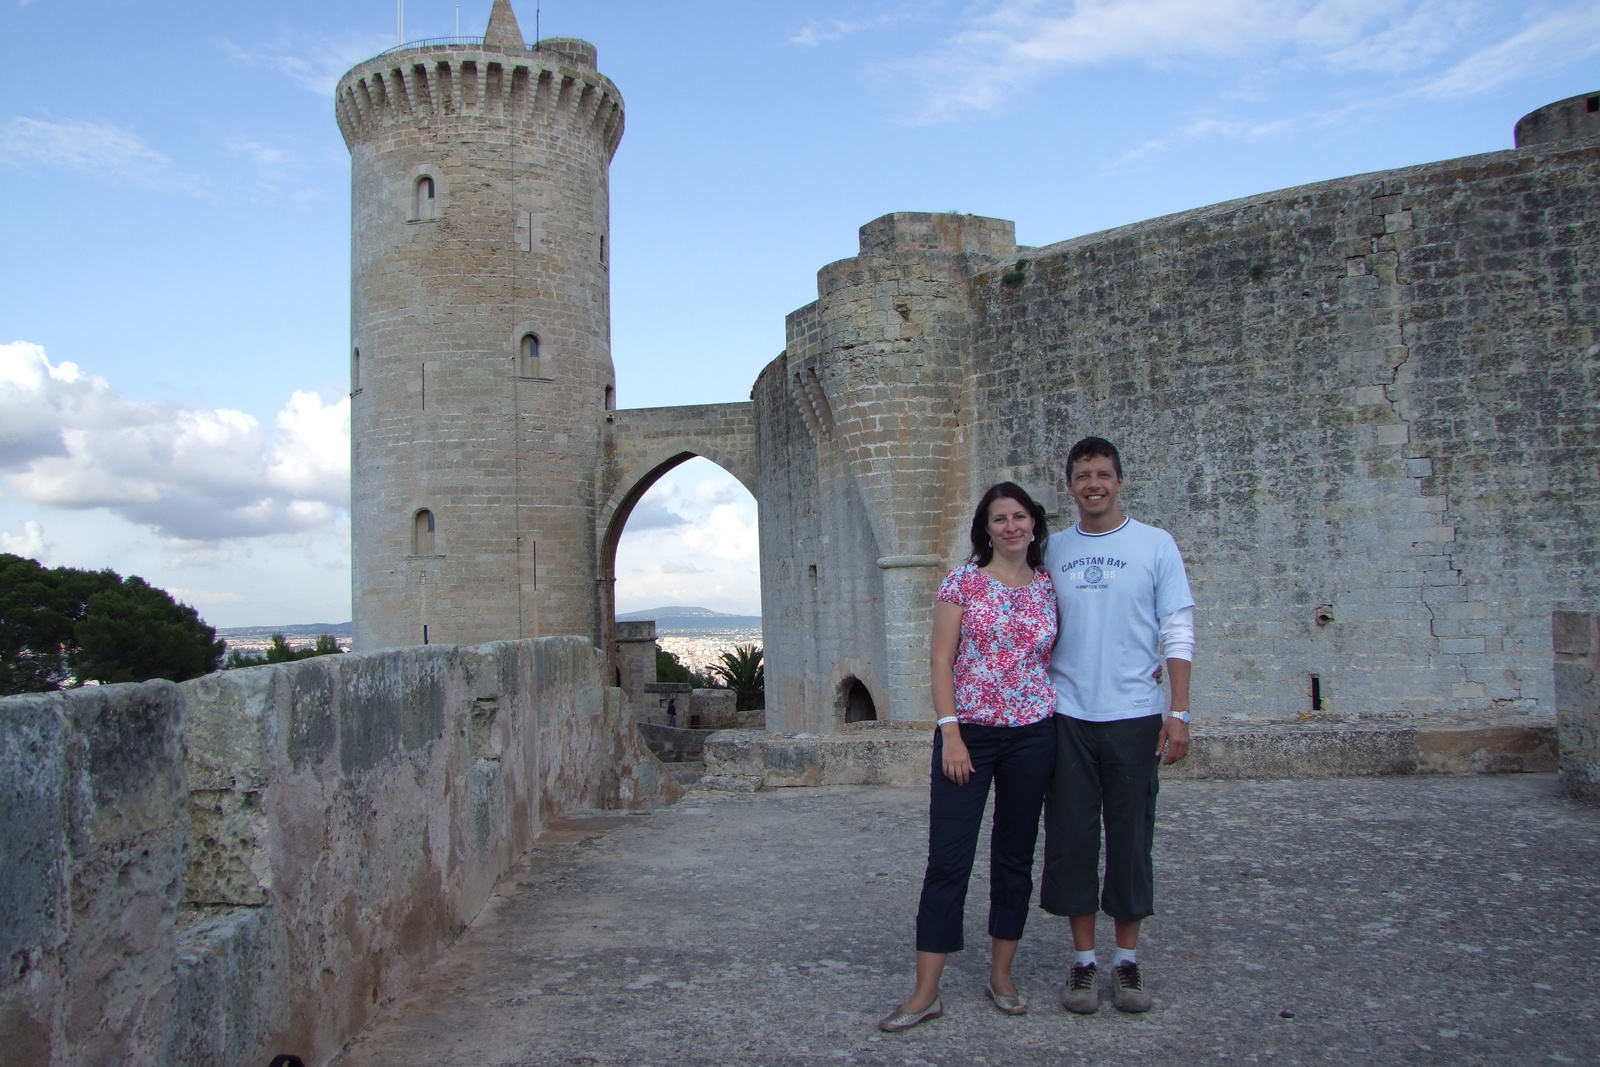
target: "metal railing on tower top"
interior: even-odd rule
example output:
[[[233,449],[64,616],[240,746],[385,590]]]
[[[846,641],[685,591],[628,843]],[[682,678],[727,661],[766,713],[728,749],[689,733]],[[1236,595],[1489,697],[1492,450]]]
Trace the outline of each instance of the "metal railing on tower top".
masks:
[[[380,56],[407,49],[434,47],[481,47],[487,39],[483,36],[445,36],[408,41],[402,44],[390,47],[376,55]],[[526,50],[531,52],[540,50],[538,44],[526,45]]]

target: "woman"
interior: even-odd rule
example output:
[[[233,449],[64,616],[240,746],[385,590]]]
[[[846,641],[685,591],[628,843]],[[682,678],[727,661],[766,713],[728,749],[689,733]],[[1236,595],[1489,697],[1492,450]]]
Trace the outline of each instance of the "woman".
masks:
[[[916,924],[916,986],[910,998],[878,1024],[883,1031],[897,1032],[944,1014],[938,986],[948,953],[962,950],[964,904],[984,809],[992,780],[996,803],[991,842],[991,969],[985,995],[1006,1015],[1022,1015],[1027,1006],[1009,976],[1029,907],[1033,858],[1045,788],[1055,764],[1054,691],[1045,674],[1057,631],[1056,599],[1048,574],[1042,569],[1046,524],[1043,509],[1018,485],[1005,481],[990,488],[977,506],[971,526],[972,555],[946,577],[937,598],[931,647],[932,689],[938,724],[933,744],[928,862]]]

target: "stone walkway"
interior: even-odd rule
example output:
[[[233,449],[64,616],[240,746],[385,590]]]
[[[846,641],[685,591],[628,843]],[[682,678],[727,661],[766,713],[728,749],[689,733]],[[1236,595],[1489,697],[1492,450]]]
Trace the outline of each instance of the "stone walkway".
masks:
[[[1002,1017],[984,1001],[986,885],[980,870],[968,901],[968,951],[953,958],[945,980],[946,1017],[900,1035],[880,1035],[873,1021],[910,990],[912,924],[924,858],[925,790],[906,788],[793,789],[750,795],[694,793],[668,811],[574,823],[533,854],[447,958],[352,1042],[337,1065],[736,1064],[740,1065],[1153,1063],[1600,1063],[1600,811],[1563,800],[1551,775],[1494,777],[1341,779],[1294,782],[1175,781],[1163,787],[1158,841],[1158,916],[1148,922],[1141,957],[1157,1007],[1147,1015],[1068,1016],[1056,1003],[1067,945],[1065,923],[1034,910],[1015,973],[1034,1010],[1021,1018]]]

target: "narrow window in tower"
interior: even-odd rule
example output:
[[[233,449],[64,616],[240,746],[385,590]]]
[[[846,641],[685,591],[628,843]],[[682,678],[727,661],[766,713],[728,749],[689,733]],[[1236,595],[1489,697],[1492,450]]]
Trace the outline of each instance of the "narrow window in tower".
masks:
[[[351,393],[359,392],[361,388],[360,371],[360,353],[359,348],[354,348],[353,353],[351,367]]]
[[[435,218],[435,187],[433,178],[425,175],[417,179],[414,188],[414,194],[413,217],[418,220],[429,220]]]
[[[528,378],[540,377],[540,344],[537,335],[529,333],[523,336],[519,345],[518,366],[517,373],[519,377]]]
[[[613,386],[609,384],[605,386],[604,397],[604,410],[611,411],[615,409],[615,391]]]
[[[423,509],[415,513],[413,527],[413,555],[435,555],[435,519],[431,510]]]
[[[606,238],[604,234],[599,235],[599,258],[602,265],[606,264]]]
[[[420,391],[421,409],[426,411],[426,365],[425,362],[421,364],[420,373]]]

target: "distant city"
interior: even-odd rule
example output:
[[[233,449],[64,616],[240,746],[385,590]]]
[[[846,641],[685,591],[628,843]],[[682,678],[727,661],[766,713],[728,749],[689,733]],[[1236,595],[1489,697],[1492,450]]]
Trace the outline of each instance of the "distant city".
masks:
[[[761,616],[729,614],[694,606],[672,605],[617,615],[618,622],[655,620],[659,647],[676,655],[684,664],[694,670],[702,670],[719,660],[721,654],[743,644],[763,645]],[[332,634],[346,650],[350,647],[352,623],[344,622],[247,627],[219,628],[216,635],[226,640],[229,649],[249,653],[262,653],[270,646],[273,634],[282,634],[290,645],[296,648],[313,643],[322,634]]]
[[[701,671],[719,660],[721,655],[742,644],[763,645],[762,616],[735,615],[693,606],[673,605],[616,615],[618,622],[655,620],[659,647],[678,656],[679,660],[692,670]]]
[[[352,635],[352,622],[337,623],[295,624],[276,626],[217,628],[216,635],[226,640],[228,649],[249,653],[261,653],[271,646],[273,634],[282,634],[289,645],[296,648],[314,644],[317,638],[324,634],[332,634],[344,650],[349,651]]]

